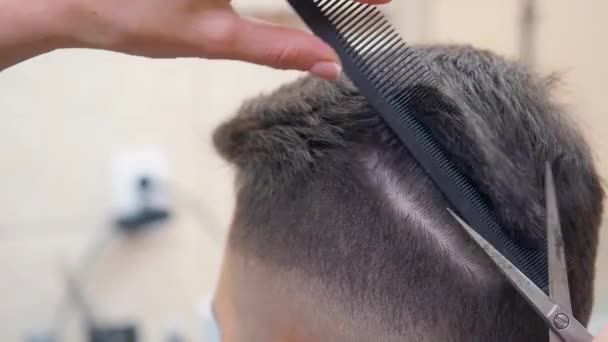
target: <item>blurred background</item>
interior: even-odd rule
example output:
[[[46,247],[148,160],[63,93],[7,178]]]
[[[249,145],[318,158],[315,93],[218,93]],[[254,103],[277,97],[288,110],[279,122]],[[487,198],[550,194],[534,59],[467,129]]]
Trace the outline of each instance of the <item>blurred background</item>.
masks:
[[[300,74],[233,62],[188,59],[156,61],[100,51],[68,50],[44,55],[0,73],[0,156],[0,341],[46,341],[50,333],[58,341],[87,341],[87,334],[136,334],[139,341],[216,341],[209,310],[233,203],[232,170],[216,156],[211,144],[211,133],[216,125],[233,113],[243,99],[268,91]],[[529,63],[544,74],[556,72],[563,78],[560,99],[569,105],[593,145],[603,177],[608,176],[608,104],[603,102],[603,78],[608,76],[605,14],[608,10],[608,2],[601,0],[574,1],[560,0],[397,0],[384,10],[409,42],[444,42],[471,43]],[[292,25],[302,25],[283,0],[235,0],[235,5],[243,14]],[[591,330],[608,321],[608,237],[604,229],[600,249],[595,310]],[[91,332],[85,329],[92,321],[97,330]]]

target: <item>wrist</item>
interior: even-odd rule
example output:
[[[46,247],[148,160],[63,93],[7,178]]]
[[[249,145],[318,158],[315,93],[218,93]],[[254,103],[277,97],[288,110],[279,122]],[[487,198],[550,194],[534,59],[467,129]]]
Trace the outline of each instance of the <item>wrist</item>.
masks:
[[[0,70],[11,65],[47,52],[66,47],[71,47],[73,42],[69,39],[69,35],[65,33],[63,22],[67,13],[67,0],[31,0],[27,1],[15,0],[0,0]]]
[[[68,45],[62,47],[85,48],[111,50],[115,50],[115,46],[119,45],[125,38],[124,29],[120,24],[112,21],[115,16],[115,10],[111,3],[109,6],[104,3],[107,0],[52,0],[63,3],[58,7],[60,13],[57,15],[63,19],[53,24],[53,32],[55,32],[57,37],[61,38],[61,44]]]

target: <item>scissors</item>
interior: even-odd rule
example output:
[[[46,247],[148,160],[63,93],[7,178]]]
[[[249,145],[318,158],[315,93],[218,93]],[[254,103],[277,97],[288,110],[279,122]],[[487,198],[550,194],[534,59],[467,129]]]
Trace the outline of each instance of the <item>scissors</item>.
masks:
[[[585,327],[573,317],[570,296],[564,249],[564,243],[559,218],[555,188],[552,171],[550,166],[547,162],[545,176],[545,188],[546,200],[548,255],[549,297],[505,257],[450,209],[448,211],[489,256],[510,282],[518,291],[533,307],[549,327],[549,342],[593,342],[593,337]]]

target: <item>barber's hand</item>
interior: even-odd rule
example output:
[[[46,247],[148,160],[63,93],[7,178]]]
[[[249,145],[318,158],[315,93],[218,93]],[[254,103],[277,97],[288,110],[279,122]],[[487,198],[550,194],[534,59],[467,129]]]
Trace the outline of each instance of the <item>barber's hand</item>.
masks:
[[[54,1],[71,1],[70,14],[64,22],[64,31],[69,32],[75,44],[127,53],[141,56],[166,58],[181,57],[199,57],[213,59],[223,59],[240,60],[282,69],[293,69],[311,72],[323,78],[335,78],[339,72],[338,59],[333,50],[317,37],[307,32],[256,21],[239,16],[233,9],[229,0],[55,0]],[[386,3],[391,0],[360,0],[370,3],[377,4]]]

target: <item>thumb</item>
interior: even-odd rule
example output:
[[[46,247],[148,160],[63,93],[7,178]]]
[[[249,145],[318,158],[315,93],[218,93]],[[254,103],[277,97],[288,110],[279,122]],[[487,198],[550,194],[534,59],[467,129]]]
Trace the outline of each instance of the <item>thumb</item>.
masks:
[[[299,30],[244,18],[234,15],[228,20],[232,21],[230,25],[229,35],[220,41],[215,41],[220,45],[212,47],[215,52],[213,58],[217,58],[239,60],[268,66],[279,69],[290,69],[310,72],[325,79],[336,79],[341,71],[337,56],[333,49],[319,38],[311,33]]]

